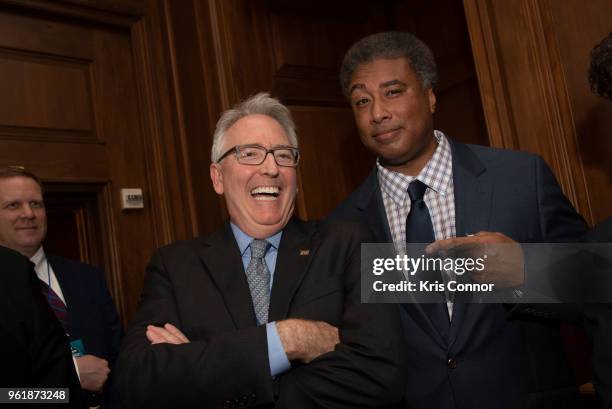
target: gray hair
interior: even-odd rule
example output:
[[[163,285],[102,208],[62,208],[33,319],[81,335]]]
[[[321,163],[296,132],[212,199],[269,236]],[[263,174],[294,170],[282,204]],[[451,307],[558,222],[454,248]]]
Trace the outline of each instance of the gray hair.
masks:
[[[389,31],[373,34],[363,38],[354,44],[345,55],[340,70],[340,82],[343,94],[348,98],[349,94],[348,89],[351,77],[359,65],[378,59],[386,59],[407,58],[412,68],[420,80],[424,88],[434,87],[438,81],[435,60],[432,52],[426,44],[415,36],[406,32]]]
[[[298,148],[298,141],[294,122],[288,108],[277,99],[270,97],[269,93],[261,92],[239,103],[222,114],[216,125],[211,152],[211,162],[216,163],[222,154],[223,142],[227,130],[233,126],[236,122],[245,117],[251,115],[259,114],[268,116],[277,121],[285,131],[292,146]]]

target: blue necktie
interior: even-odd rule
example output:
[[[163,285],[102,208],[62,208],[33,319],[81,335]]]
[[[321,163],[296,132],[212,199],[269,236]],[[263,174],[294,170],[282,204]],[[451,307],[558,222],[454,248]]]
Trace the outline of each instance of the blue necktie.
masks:
[[[427,186],[422,182],[416,179],[409,185],[408,192],[411,202],[411,208],[406,220],[406,243],[432,243],[435,239],[434,232],[430,214],[427,206],[424,200],[424,196]],[[437,303],[422,303],[421,306],[428,315],[438,330],[444,337],[448,337],[448,331],[450,324],[448,310],[445,302]],[[440,272],[436,272],[426,275],[421,272],[417,273],[417,278],[424,280],[426,279],[442,281]],[[419,250],[424,251],[424,248]]]

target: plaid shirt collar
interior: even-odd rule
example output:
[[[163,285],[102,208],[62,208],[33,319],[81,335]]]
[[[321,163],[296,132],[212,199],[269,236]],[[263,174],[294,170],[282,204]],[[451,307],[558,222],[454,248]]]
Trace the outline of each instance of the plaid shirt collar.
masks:
[[[446,137],[442,132],[435,130],[434,135],[437,140],[438,144],[430,160],[416,177],[404,175],[390,170],[381,165],[379,158],[377,159],[376,164],[378,171],[378,178],[383,192],[396,203],[402,205],[405,201],[407,197],[407,190],[410,184],[414,179],[418,179],[438,194],[446,195],[448,186],[452,176],[452,156],[449,142]]]

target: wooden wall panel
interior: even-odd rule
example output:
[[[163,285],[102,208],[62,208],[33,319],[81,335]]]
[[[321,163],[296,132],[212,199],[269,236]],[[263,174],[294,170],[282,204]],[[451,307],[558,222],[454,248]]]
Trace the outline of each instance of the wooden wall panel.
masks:
[[[437,100],[436,113],[434,117],[434,126],[451,137],[462,142],[486,145],[490,144],[481,103],[479,89],[463,7],[459,1],[439,0],[422,1],[414,0],[397,1],[392,15],[395,28],[413,33],[427,43],[434,54],[438,70],[439,82],[435,88]]]
[[[273,8],[269,10],[274,63],[274,88],[279,96],[288,104],[296,105],[343,106],[346,110],[348,106],[342,94],[338,81],[339,65],[344,54],[355,40],[373,31],[372,22],[367,19],[368,11],[361,15],[349,15],[341,19],[333,17],[340,12],[336,9],[330,11],[325,18],[312,13],[302,13],[286,6],[285,8]],[[366,10],[376,13],[370,5]]]
[[[356,133],[352,114],[349,110],[340,108],[300,107],[293,107],[292,110],[295,120],[299,125],[298,131],[302,156],[300,167],[300,191],[298,201],[302,210],[302,216],[311,219],[317,219],[324,218],[329,212],[330,203],[338,203],[348,196],[352,191],[367,175],[374,165],[375,157],[355,141]],[[352,164],[350,168],[346,168],[348,164]]]
[[[0,49],[0,70],[3,74],[0,78],[0,90],[3,96],[3,101],[0,105],[0,124],[4,126],[26,126],[44,128],[88,131],[93,134],[92,99],[89,80],[89,65],[87,61],[77,62],[33,53],[15,52],[5,49]]]
[[[170,197],[181,186],[182,180],[174,171],[178,158],[172,156],[176,139],[172,126],[172,111],[159,101],[168,94],[162,90],[167,84],[167,58],[161,36],[159,4],[147,1],[146,17],[132,14],[134,9],[116,9],[117,2],[94,1],[62,2],[35,0],[5,1],[0,8],[0,86],[14,97],[14,103],[5,99],[0,107],[0,166],[21,165],[38,174],[45,183],[53,182],[57,214],[77,214],[78,237],[67,238],[66,243],[76,240],[82,260],[98,265],[106,271],[110,289],[124,321],[130,320],[139,299],[146,264],[155,247],[185,236],[185,224],[190,222],[180,194]],[[124,211],[120,210],[119,189],[141,187],[145,196],[144,210]],[[83,206],[75,208],[66,199],[80,194],[88,195],[86,218]]]
[[[460,4],[447,0],[438,0],[435,7],[422,6],[421,2],[405,0],[376,4],[366,1],[325,2],[320,0],[293,3],[271,0],[208,0],[210,1],[165,2],[172,23],[170,43],[176,59],[174,83],[177,91],[180,121],[185,142],[189,147],[188,158],[194,185],[202,188],[193,195],[197,205],[198,233],[207,233],[219,227],[219,217],[226,214],[222,202],[214,198],[208,177],[208,155],[214,125],[220,112],[240,100],[259,91],[269,91],[289,106],[294,113],[304,155],[299,171],[302,191],[297,206],[298,214],[308,218],[323,217],[352,190],[374,166],[374,159],[362,146],[354,127],[350,108],[342,96],[338,83],[338,72],[342,57],[350,45],[367,34],[390,29],[418,29],[416,33],[439,50],[445,66],[439,91],[439,112],[435,120],[450,134],[462,141],[488,143],[463,12]],[[438,19],[447,30],[433,30],[422,19]],[[188,42],[196,36],[197,42]],[[330,171],[323,176],[322,169]]]
[[[609,193],[612,189],[611,179],[602,176],[606,171],[584,152],[599,151],[606,143],[603,137],[593,144],[584,135],[591,132],[580,131],[584,126],[587,112],[596,97],[587,97],[588,90],[586,83],[588,53],[595,43],[594,38],[602,38],[606,27],[612,27],[612,14],[604,12],[610,9],[610,4],[604,0],[597,2],[557,2],[546,0],[464,0],[490,138],[493,146],[525,150],[540,154],[550,164],[566,194],[582,214],[591,222],[598,221],[612,213],[612,201]],[[600,122],[597,126],[601,133],[606,125]]]
[[[589,209],[595,224],[612,214],[612,137],[612,102],[593,94],[588,84],[587,77],[591,49],[605,37],[612,29],[612,2],[605,0],[589,1],[589,7],[584,7],[584,2],[573,0],[567,0],[562,2],[549,1],[551,20],[554,34],[553,38],[557,45],[567,95],[578,148],[575,162],[582,164]]]
[[[61,139],[50,141],[39,140],[22,134],[17,138],[7,137],[0,133],[0,166],[22,166],[40,175],[47,181],[58,181],[73,182],[85,180],[95,183],[106,182],[109,177],[108,165],[109,161],[105,151],[105,146],[100,144],[80,143],[75,143]]]
[[[186,182],[185,188],[192,203],[191,216],[190,237],[196,236],[207,229],[214,229],[222,225],[224,217],[219,198],[213,190],[210,180],[208,168],[214,125],[219,112],[220,96],[214,55],[209,54],[212,46],[211,26],[201,23],[207,20],[208,7],[200,2],[187,1],[179,3],[165,0],[164,4],[169,40],[177,112],[178,126],[181,137],[181,165]]]

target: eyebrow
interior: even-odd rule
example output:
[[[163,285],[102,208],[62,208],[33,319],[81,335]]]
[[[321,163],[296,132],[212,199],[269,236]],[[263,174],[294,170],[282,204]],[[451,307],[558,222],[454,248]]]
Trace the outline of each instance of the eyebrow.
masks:
[[[394,79],[394,80],[387,81],[380,84],[379,87],[380,89],[389,87],[395,85],[399,85],[406,86],[406,84],[398,79]],[[353,93],[356,89],[364,89],[365,85],[361,83],[357,83],[352,86],[349,91],[349,95]]]
[[[380,84],[379,87],[380,88],[386,88],[390,86],[397,85],[401,85],[405,86],[406,84],[400,80],[394,79],[395,80],[388,81]]]
[[[351,95],[355,89],[361,89],[365,88],[364,84],[354,84],[349,90],[349,95]]]

